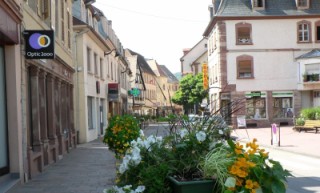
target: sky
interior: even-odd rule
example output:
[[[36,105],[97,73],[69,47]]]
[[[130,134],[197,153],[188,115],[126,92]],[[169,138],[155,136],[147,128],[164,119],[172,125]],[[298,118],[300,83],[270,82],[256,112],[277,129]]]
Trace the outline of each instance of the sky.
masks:
[[[103,12],[107,19],[112,21],[112,27],[123,46],[136,52],[149,59],[155,59],[159,65],[165,65],[172,73],[181,72],[181,67],[180,59],[183,55],[183,49],[193,47],[203,38],[203,34],[210,20],[208,7],[212,0],[153,0],[96,0],[95,6]]]

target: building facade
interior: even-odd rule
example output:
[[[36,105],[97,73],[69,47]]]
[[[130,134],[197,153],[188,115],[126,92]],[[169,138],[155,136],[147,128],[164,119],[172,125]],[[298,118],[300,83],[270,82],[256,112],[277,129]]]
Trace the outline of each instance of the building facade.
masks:
[[[23,17],[20,5],[22,1],[18,0],[11,1],[5,0],[1,0],[0,3],[0,35],[0,107],[1,105],[0,112],[0,189],[6,186],[6,184],[13,180],[24,180],[24,169],[23,165],[24,161],[23,150],[25,154],[26,147],[23,146],[23,134],[24,132],[22,122],[22,111],[23,107],[21,104],[21,66],[22,54],[21,39],[22,19]]]
[[[208,56],[210,89],[209,93],[211,110],[220,110],[228,122],[236,126],[237,117],[245,117],[248,126],[257,127],[269,126],[273,122],[285,125],[292,124],[292,113],[288,114],[290,110],[296,115],[302,107],[302,94],[299,90],[297,85],[300,79],[299,64],[296,58],[320,46],[318,40],[319,32],[319,0],[310,1],[306,0],[301,1],[289,0],[278,1],[262,0],[240,1],[233,0],[219,1],[214,0],[211,12],[212,18],[203,35],[208,38]]]
[[[23,21],[24,45],[26,49],[24,55],[25,60],[22,60],[22,89],[23,119],[22,124],[26,130],[23,134],[24,149],[25,153],[23,153],[25,161],[24,170],[24,180],[26,181],[44,170],[45,167],[63,158],[63,156],[76,146],[76,134],[74,124],[73,88],[74,90],[73,77],[74,71],[72,59],[72,37],[73,33],[72,26],[72,12],[71,14],[72,1],[70,0],[47,3],[43,1],[31,0],[22,2],[23,16]],[[26,45],[30,44],[36,49],[42,49],[52,43],[54,46],[54,51],[53,58],[47,59],[30,58],[32,52],[28,52]],[[33,30],[40,31],[34,34],[42,34],[40,38],[46,38],[46,41],[38,39],[38,43],[41,47],[36,47],[32,44],[31,35],[28,40],[27,35],[34,32]],[[51,31],[54,37],[45,34]]]

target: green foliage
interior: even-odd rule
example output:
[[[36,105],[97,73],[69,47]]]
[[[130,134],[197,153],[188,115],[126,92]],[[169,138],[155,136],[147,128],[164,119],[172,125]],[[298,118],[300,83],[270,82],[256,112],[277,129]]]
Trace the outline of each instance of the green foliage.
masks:
[[[314,107],[312,108],[306,108],[301,110],[300,113],[300,118],[304,118],[306,120],[320,120],[320,107]]]
[[[302,117],[300,117],[295,120],[295,125],[299,126],[303,126],[305,123],[305,119]]]
[[[203,84],[202,73],[200,73],[195,76],[190,74],[189,74],[183,77],[180,82],[180,86],[178,91],[176,92],[172,98],[172,102],[179,105],[183,105],[184,109],[188,109],[192,107],[195,104],[197,104],[201,102],[207,95],[207,91],[203,89]]]
[[[108,145],[109,149],[115,152],[116,156],[118,159],[122,157],[125,153],[128,148],[130,148],[130,142],[138,138],[140,133],[140,128],[138,120],[131,115],[125,115],[119,116],[117,115],[110,118],[109,125],[106,129],[103,142]]]

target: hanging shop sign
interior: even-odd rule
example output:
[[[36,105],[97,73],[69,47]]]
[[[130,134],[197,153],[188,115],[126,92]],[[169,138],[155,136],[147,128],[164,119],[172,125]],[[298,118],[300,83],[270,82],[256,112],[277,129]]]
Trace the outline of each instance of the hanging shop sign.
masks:
[[[117,83],[109,83],[108,86],[108,100],[111,101],[119,101],[119,84]]]
[[[25,55],[26,59],[54,59],[55,54],[54,51],[54,43],[55,45],[54,36],[54,31],[52,30],[27,30],[22,34],[24,34],[25,42],[25,50],[26,54]]]
[[[208,88],[208,66],[205,62],[203,65],[202,63],[202,67],[203,79],[203,86],[206,91]]]

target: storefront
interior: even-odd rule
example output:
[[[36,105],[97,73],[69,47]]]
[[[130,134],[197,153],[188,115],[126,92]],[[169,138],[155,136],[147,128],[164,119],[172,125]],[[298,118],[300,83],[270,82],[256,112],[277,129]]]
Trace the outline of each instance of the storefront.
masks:
[[[7,117],[6,108],[7,108],[6,101],[6,91],[5,86],[6,82],[5,77],[5,65],[4,54],[4,50],[3,46],[0,46],[0,107],[1,105],[0,112],[0,176],[5,174],[9,172],[9,167],[8,146],[8,141],[7,137],[8,133],[7,122]]]
[[[22,16],[19,6],[15,1],[0,0],[0,76],[0,185],[1,187],[2,178],[6,179],[6,176],[11,176],[14,178],[21,178],[22,170],[23,156],[21,151],[22,147],[22,143],[21,136],[22,132],[21,119],[21,81],[21,67],[20,38],[19,40],[20,32],[20,25],[22,20]]]

